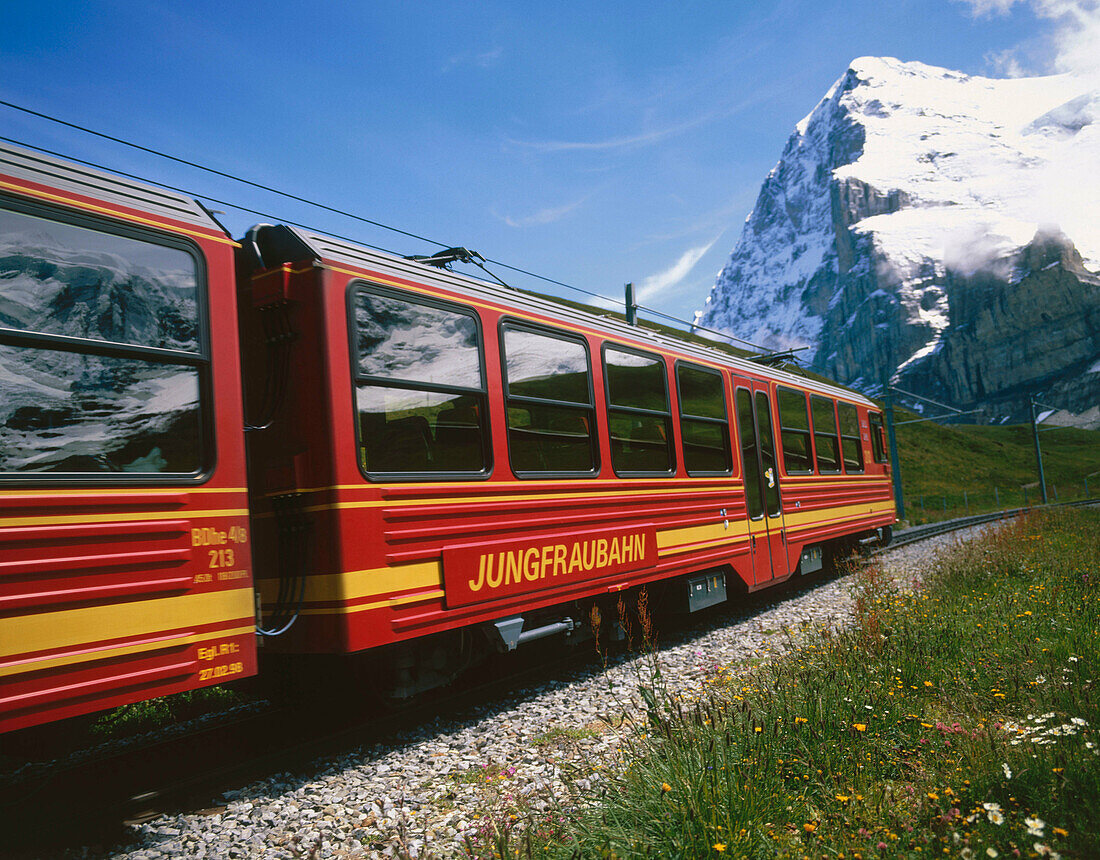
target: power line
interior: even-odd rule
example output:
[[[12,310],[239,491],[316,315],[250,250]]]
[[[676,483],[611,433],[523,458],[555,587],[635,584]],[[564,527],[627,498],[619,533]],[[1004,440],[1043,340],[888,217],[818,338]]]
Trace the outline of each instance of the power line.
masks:
[[[441,242],[371,219],[186,159],[4,100],[0,100],[0,105],[51,122],[236,182],[269,193],[442,248],[450,247],[450,243]],[[623,304],[622,301],[490,258],[484,258],[487,263],[612,304]],[[311,230],[316,229],[304,224],[227,201],[161,183],[153,183],[165,188],[216,203],[240,211]],[[731,339],[763,352],[764,348],[735,336],[700,326],[693,322],[646,307],[638,306],[650,313],[695,329]],[[42,152],[146,183],[150,180],[35,146],[31,147]],[[373,249],[393,253],[388,249],[334,233],[328,233],[334,238],[362,244]],[[0,136],[0,140],[24,146],[31,145]],[[495,279],[494,275],[482,266],[483,270]]]

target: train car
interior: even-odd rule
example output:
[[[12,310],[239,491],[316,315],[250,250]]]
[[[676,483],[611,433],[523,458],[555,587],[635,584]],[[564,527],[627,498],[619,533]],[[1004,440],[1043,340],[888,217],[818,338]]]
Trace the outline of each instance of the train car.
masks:
[[[881,416],[872,402],[850,391],[730,355],[721,349],[440,268],[441,259],[403,259],[298,228],[261,224],[236,243],[201,205],[182,195],[3,144],[0,148],[0,732],[255,674],[292,673],[315,675],[319,661],[367,668],[366,682],[387,698],[404,698],[447,683],[479,660],[554,636],[577,641],[607,621],[607,636],[615,635],[616,603],[644,587],[656,599],[690,612],[819,568],[828,555],[888,532],[895,518]]]
[[[255,227],[242,243],[251,273],[242,283],[246,380],[253,391],[279,389],[279,367],[294,367],[285,380],[285,405],[266,429],[249,437],[259,587],[274,627],[296,622],[269,646],[280,653],[342,654],[376,649],[372,663],[386,671],[373,680],[393,696],[407,696],[450,680],[490,650],[508,650],[544,636],[581,636],[622,592],[650,584],[691,610],[722,601],[735,583],[753,591],[819,567],[829,550],[882,534],[896,520],[879,412],[871,401],[848,391],[542,298],[288,226]]]
[[[234,281],[235,243],[206,211],[186,197],[7,145],[0,145],[0,731],[21,728],[255,673],[256,650]]]

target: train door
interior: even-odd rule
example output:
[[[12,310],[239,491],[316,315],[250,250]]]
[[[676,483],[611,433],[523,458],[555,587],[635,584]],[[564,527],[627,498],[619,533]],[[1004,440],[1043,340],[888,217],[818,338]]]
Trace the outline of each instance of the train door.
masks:
[[[751,549],[753,558],[754,584],[761,585],[788,574],[784,518],[780,501],[779,473],[776,460],[770,396],[766,384],[735,376],[737,413]]]

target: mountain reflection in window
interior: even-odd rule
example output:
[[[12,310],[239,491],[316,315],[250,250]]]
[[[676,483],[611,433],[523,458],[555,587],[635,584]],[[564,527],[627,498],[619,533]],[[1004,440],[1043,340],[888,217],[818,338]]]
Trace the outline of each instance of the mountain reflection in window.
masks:
[[[41,349],[29,350],[0,346],[0,472],[63,472],[192,473],[201,466],[201,428],[199,418],[199,373],[196,368]]]
[[[514,472],[522,477],[550,473],[596,474],[595,418],[588,354],[583,342],[564,335],[543,333],[508,325],[503,331],[506,380],[506,409],[510,460]]]
[[[19,211],[0,209],[0,473],[140,474],[145,473],[190,475],[200,472],[206,460],[200,405],[202,342],[198,308],[198,278],[195,256],[182,249],[52,220]]]
[[[434,474],[484,472],[488,469],[487,401],[484,388],[477,321],[470,311],[452,310],[393,293],[361,288],[354,293],[356,392],[360,464],[366,473],[400,477]]]
[[[361,292],[355,297],[359,374],[417,383],[442,384],[465,387],[480,387],[481,377],[476,322],[469,315],[427,305],[417,304],[386,295]]]
[[[185,251],[0,208],[0,323],[4,328],[190,352],[199,352],[196,269],[193,257]]]

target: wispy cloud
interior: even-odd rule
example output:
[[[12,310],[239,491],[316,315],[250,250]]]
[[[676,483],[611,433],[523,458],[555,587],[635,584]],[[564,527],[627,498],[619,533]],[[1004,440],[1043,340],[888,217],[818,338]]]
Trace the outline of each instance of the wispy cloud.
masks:
[[[775,83],[755,90],[747,96],[716,107],[710,107],[678,122],[671,122],[634,134],[622,135],[594,141],[559,140],[522,140],[511,138],[506,141],[506,145],[542,153],[589,151],[594,152],[631,150],[653,145],[713,122],[733,116],[769,100],[772,96],[772,91],[783,88]],[[645,115],[653,112],[642,110]]]
[[[1029,6],[1037,17],[1050,21],[1055,26],[1049,37],[1054,57],[1052,65],[1056,71],[1072,73],[1089,81],[1095,86],[1100,85],[1100,26],[1100,0],[957,0],[970,8],[973,17],[1006,15],[1017,5]],[[1011,75],[1023,71],[1012,48],[986,58],[996,67]]]
[[[709,112],[701,116],[669,126],[634,135],[623,136],[597,141],[524,141],[511,139],[506,142],[511,145],[541,152],[584,151],[600,151],[630,149],[645,146],[662,141],[712,120],[715,116],[714,112]]]
[[[640,303],[650,302],[663,293],[678,285],[687,277],[698,262],[714,245],[721,234],[705,244],[691,248],[684,252],[676,262],[666,269],[648,277],[641,284],[637,292],[636,301]]]
[[[543,225],[555,222],[563,218],[583,204],[591,195],[586,195],[576,200],[560,206],[544,208],[526,216],[518,217],[503,215],[498,215],[506,224],[512,227],[525,227]]]
[[[484,69],[493,67],[504,57],[504,48],[499,46],[483,52],[464,52],[450,56],[442,67],[442,72],[448,72],[460,66],[471,66]]]

